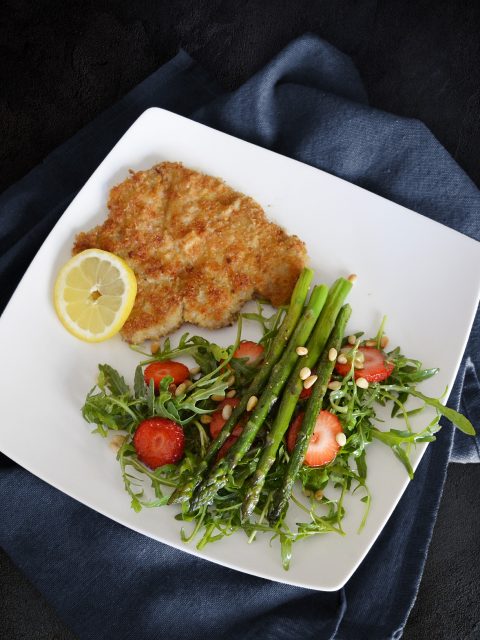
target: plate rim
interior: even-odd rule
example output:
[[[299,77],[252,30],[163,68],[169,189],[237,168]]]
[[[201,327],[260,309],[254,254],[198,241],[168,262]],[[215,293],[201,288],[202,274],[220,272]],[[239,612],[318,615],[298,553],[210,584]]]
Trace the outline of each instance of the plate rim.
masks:
[[[171,118],[185,122],[192,126],[207,129],[209,133],[227,138],[236,144],[240,143],[268,155],[272,154],[290,163],[294,163],[313,172],[320,172],[329,178],[340,182],[343,188],[347,185],[354,191],[359,189],[372,196],[395,206],[421,219],[422,223],[433,224],[455,235],[457,240],[473,244],[480,255],[480,242],[456,230],[395,202],[336,176],[326,171],[255,144],[159,107],[149,107],[127,129],[88,178],[51,229],[23,275],[0,317],[0,337],[2,333],[3,322],[13,304],[22,291],[22,285],[32,272],[55,231],[65,218],[81,193],[88,188],[106,162],[129,133],[151,117]],[[31,465],[20,460],[15,451],[11,452],[2,448],[5,454],[39,479],[91,509],[116,522],[133,530],[177,549],[195,556],[241,572],[282,583],[323,591],[336,591],[344,586],[363,561],[380,535],[404,493],[409,483],[407,475],[398,496],[392,502],[381,526],[370,540],[364,552],[342,579],[328,586],[320,587],[288,579],[288,572],[285,576],[285,580],[270,577],[259,571],[246,570],[227,562],[208,557],[199,552],[193,547],[187,547],[179,538],[178,543],[164,540],[145,530],[141,526],[135,527],[130,523],[117,516],[113,516],[71,491],[67,491],[50,482],[45,475],[32,469]],[[454,371],[454,378],[457,375],[474,320],[480,297],[480,276],[477,283],[477,298],[473,305],[471,316],[468,320],[468,327],[463,340],[463,348],[457,357],[457,361]],[[420,456],[414,465],[415,469],[420,462],[426,449],[425,445]]]

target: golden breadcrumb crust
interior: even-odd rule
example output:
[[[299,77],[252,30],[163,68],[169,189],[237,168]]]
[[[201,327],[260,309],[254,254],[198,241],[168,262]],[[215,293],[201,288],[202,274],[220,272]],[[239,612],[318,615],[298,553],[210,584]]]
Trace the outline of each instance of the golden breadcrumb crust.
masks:
[[[252,198],[235,191],[219,179],[188,169],[179,163],[163,162],[146,171],[132,172],[131,176],[111,190],[108,203],[109,215],[103,224],[77,235],[73,249],[74,254],[88,248],[99,248],[119,255],[131,266],[137,277],[138,289],[135,305],[121,333],[128,342],[136,343],[166,335],[186,321],[207,328],[217,328],[231,324],[244,303],[256,295],[268,300],[275,306],[287,303],[295,283],[306,260],[305,244],[297,237],[289,235],[279,226],[268,221],[261,207]]]

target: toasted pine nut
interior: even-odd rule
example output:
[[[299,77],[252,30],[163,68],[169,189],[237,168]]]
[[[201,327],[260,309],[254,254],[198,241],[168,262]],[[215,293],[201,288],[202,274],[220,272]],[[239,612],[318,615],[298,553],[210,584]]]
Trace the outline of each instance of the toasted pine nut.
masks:
[[[339,446],[341,447],[345,446],[347,440],[346,435],[342,432],[341,432],[336,435],[336,440]]]
[[[225,399],[225,395],[215,394],[211,396],[211,399],[215,402],[220,402],[224,400]]]
[[[356,352],[355,356],[355,360],[357,360],[363,362],[364,362],[365,358],[364,352],[359,350],[359,351]]]
[[[232,406],[227,404],[227,405],[224,406],[222,410],[222,417],[224,420],[228,420],[230,417],[233,411]]]
[[[353,346],[356,342],[356,336],[352,334],[353,335],[349,335],[347,339],[348,344],[349,344]]]
[[[199,366],[198,366],[191,368],[189,371],[190,375],[193,376],[198,375],[201,371],[201,367]]]
[[[335,361],[337,357],[338,353],[336,349],[333,347],[331,348],[330,349],[328,355],[328,360],[331,362]]]
[[[340,354],[337,359],[337,362],[340,364],[346,364],[347,362],[347,357],[345,355],[341,354]]]
[[[323,491],[319,489],[320,490],[315,491],[314,498],[315,496],[315,500],[320,501],[323,497],[324,496]]]
[[[377,343],[376,344],[376,340],[370,339],[372,340],[368,340],[365,342],[365,346],[370,347],[375,347]]]
[[[305,389],[309,389],[310,388],[314,385],[318,378],[318,376],[316,375],[311,375],[305,380],[304,381],[303,386]]]
[[[258,398],[254,395],[250,397],[247,403],[246,410],[249,412],[253,410],[257,404],[258,400]]]
[[[369,386],[369,384],[367,380],[363,377],[360,377],[356,379],[356,386],[362,389],[367,389]]]
[[[152,354],[153,355],[157,353],[159,351],[160,345],[158,342],[152,342],[150,346],[150,350]]]
[[[175,391],[175,396],[177,397],[181,395],[186,391],[187,387],[187,386],[184,382],[177,386],[177,387]]]
[[[333,381],[329,383],[328,382],[327,388],[331,390],[335,391],[341,388],[341,386],[342,386],[340,381]]]
[[[210,415],[206,414],[205,414],[200,417],[200,422],[203,424],[208,424],[212,422],[212,418]]]
[[[296,348],[296,351],[297,355],[302,356],[304,356],[308,354],[308,350],[307,348],[303,346],[300,346]]]
[[[348,280],[353,284],[355,283],[357,279],[357,275],[355,274],[351,274],[347,277],[347,281]]]
[[[357,369],[363,369],[364,367],[364,361],[358,360],[360,359],[355,358],[354,363],[354,367]]]
[[[236,391],[234,388],[226,393],[226,397],[228,398],[232,398],[236,395]]]
[[[232,374],[227,381],[227,385],[230,387],[231,385],[232,387],[235,382],[235,376]]]
[[[111,448],[114,453],[117,453],[124,443],[126,439],[126,436],[120,435],[116,435],[111,438],[111,439],[109,443],[109,447]]]
[[[384,335],[383,335],[380,341],[380,345],[383,350],[388,344],[389,342],[389,340],[388,336]]]
[[[299,375],[300,379],[305,380],[311,375],[311,371],[308,367],[304,367],[300,370]]]

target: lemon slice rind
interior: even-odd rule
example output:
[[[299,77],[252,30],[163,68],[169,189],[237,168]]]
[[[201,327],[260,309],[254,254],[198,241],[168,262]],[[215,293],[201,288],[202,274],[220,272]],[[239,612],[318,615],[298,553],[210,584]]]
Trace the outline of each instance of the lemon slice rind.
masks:
[[[54,288],[54,304],[57,315],[65,328],[76,337],[87,342],[100,342],[106,340],[119,332],[129,316],[134,305],[137,289],[137,285],[134,272],[124,260],[114,254],[98,249],[87,249],[71,258],[62,268],[57,277]]]

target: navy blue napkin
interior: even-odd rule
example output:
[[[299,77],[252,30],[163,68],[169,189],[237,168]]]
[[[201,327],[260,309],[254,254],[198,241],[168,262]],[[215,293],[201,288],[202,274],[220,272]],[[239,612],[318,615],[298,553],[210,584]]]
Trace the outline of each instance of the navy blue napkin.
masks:
[[[288,640],[302,639],[381,640],[400,637],[417,592],[450,457],[458,461],[479,461],[478,441],[455,435],[447,423],[435,444],[429,447],[412,482],[371,552],[345,588],[335,593],[321,593],[255,578],[195,558],[126,529],[69,498],[3,458],[0,468],[0,544],[56,609],[68,626],[83,640],[186,638]],[[423,124],[370,109],[362,83],[350,59],[317,37],[306,35],[291,43],[261,71],[233,93],[223,93],[183,51],[52,154],[42,164],[0,198],[0,280],[3,306],[48,232],[84,182],[122,134],[146,108],[158,105],[333,173],[480,240],[480,193]],[[449,403],[479,424],[480,323],[477,318]]]

